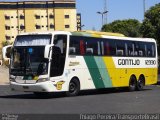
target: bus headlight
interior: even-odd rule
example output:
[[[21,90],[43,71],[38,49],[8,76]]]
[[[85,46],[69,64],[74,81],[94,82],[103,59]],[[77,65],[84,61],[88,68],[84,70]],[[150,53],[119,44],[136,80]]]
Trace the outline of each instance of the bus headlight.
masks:
[[[12,82],[17,82],[15,81],[16,77],[12,75],[10,75],[9,80]]]
[[[50,80],[47,78],[41,78],[36,81],[38,82],[44,82]]]

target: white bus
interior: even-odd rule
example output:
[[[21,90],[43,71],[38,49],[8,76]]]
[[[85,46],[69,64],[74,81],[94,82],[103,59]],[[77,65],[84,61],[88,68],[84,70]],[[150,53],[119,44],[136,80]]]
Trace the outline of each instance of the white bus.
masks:
[[[53,31],[55,32],[37,33],[28,33],[22,34],[17,36],[12,48],[10,63],[10,86],[12,90],[30,92],[38,93],[55,92],[60,92],[65,91],[69,96],[73,96],[78,94],[80,90],[97,89],[103,88],[122,87],[129,87],[130,91],[138,90],[142,90],[144,85],[149,85],[157,83],[157,72],[158,66],[157,55],[157,51],[156,40],[149,38],[134,38],[124,37],[122,34],[106,33],[88,31],[76,32]]]

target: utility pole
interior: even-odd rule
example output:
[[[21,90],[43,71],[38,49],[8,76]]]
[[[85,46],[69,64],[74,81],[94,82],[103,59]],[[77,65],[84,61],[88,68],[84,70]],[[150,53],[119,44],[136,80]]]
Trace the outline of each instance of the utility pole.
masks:
[[[107,0],[104,0],[104,11],[107,11]],[[104,24],[107,24],[108,20],[107,22],[107,14],[105,14],[103,20],[104,18]]]
[[[102,16],[102,28],[104,24],[104,20],[103,22],[104,18],[104,15],[108,13],[108,11],[101,12],[97,11],[99,12],[96,12]]]
[[[143,4],[144,14],[144,20],[145,18],[146,6],[146,0],[143,0]]]

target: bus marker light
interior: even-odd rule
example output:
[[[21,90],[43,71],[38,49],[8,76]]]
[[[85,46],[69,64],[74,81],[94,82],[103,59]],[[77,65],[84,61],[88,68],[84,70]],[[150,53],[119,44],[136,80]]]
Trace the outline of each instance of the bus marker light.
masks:
[[[38,80],[38,76],[34,76],[33,80]]]
[[[63,83],[64,85],[64,81],[58,81],[60,82],[56,82],[58,83],[53,85],[55,86],[57,90],[61,90],[62,88]]]

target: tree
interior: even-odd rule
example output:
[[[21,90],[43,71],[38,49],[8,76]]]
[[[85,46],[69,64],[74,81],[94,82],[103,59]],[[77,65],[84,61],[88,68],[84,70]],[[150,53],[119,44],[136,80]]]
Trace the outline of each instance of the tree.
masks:
[[[102,27],[102,31],[107,32],[114,32],[114,33],[116,32],[124,34],[125,36],[132,37],[139,37],[141,36],[140,31],[141,24],[138,20],[134,19],[129,19],[127,20],[117,20],[109,24],[105,25]]]
[[[3,40],[2,45],[4,48],[5,46],[13,44],[13,42],[5,41],[4,42]]]
[[[156,39],[158,44],[160,45],[160,3],[158,4],[157,4],[149,9],[145,14],[145,18],[141,27],[141,32],[144,38],[145,37],[152,38]],[[160,47],[159,50],[160,52]]]

